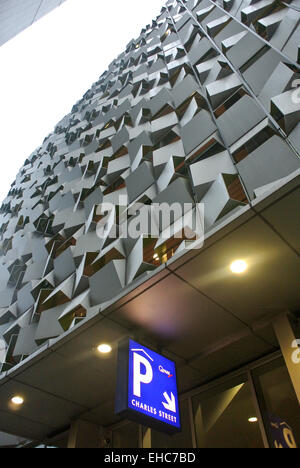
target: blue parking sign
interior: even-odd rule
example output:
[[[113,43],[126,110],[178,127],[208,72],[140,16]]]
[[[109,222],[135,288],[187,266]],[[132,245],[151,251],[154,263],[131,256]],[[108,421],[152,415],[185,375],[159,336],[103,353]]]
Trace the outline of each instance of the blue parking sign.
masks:
[[[116,413],[150,427],[169,433],[174,433],[181,430],[176,371],[176,367],[174,362],[158,353],[142,345],[131,339],[128,339],[119,346],[118,378],[116,400]]]

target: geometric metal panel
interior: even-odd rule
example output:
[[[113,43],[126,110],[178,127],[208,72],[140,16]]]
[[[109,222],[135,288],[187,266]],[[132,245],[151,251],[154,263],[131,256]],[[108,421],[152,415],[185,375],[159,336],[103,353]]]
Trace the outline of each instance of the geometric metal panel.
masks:
[[[299,75],[296,11],[270,2],[247,4],[207,0],[169,0],[156,19],[141,32],[111,64],[44,141],[26,160],[0,209],[0,330],[3,346],[0,371],[9,370],[52,339],[62,335],[92,317],[129,286],[133,289],[181,249],[188,249],[186,238],[178,239],[172,234],[166,239],[161,235],[167,224],[157,221],[158,235],[155,239],[147,229],[138,239],[122,236],[126,220],[133,226],[136,219],[129,210],[142,204],[147,211],[156,203],[203,204],[206,236],[232,214],[241,214],[265,191],[300,168],[298,124],[300,105],[295,93],[295,81]]]

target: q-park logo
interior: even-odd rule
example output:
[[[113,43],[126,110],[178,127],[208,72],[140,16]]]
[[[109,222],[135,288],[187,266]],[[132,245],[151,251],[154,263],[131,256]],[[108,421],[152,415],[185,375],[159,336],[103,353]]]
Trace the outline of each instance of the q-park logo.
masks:
[[[169,371],[163,368],[164,367],[160,365],[159,367],[159,371],[164,374],[168,376],[168,378],[169,378],[173,377],[172,373]]]

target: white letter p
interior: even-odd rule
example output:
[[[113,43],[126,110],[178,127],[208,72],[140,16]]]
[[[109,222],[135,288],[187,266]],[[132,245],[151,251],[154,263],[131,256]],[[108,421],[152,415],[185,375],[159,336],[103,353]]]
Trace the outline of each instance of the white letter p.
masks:
[[[144,357],[134,352],[133,359],[133,392],[136,397],[141,397],[141,383],[148,384],[152,381],[153,377],[153,371],[151,363]],[[146,368],[146,373],[141,374],[141,364]]]

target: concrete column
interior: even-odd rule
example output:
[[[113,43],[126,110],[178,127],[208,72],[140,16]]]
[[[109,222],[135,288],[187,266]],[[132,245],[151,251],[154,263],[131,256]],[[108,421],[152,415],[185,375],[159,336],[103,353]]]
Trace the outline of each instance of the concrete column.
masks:
[[[152,436],[150,427],[149,429],[148,427],[144,433],[143,438],[143,448],[151,448],[152,446]]]
[[[81,420],[77,420],[71,423],[71,427],[69,433],[68,448],[101,448],[101,427],[92,423]]]
[[[278,316],[273,323],[274,330],[276,335],[288,370],[299,404],[300,404],[300,334],[295,321],[292,316],[291,317],[288,312]]]
[[[140,425],[139,428],[139,447],[142,448],[152,448],[152,440],[151,429]]]

